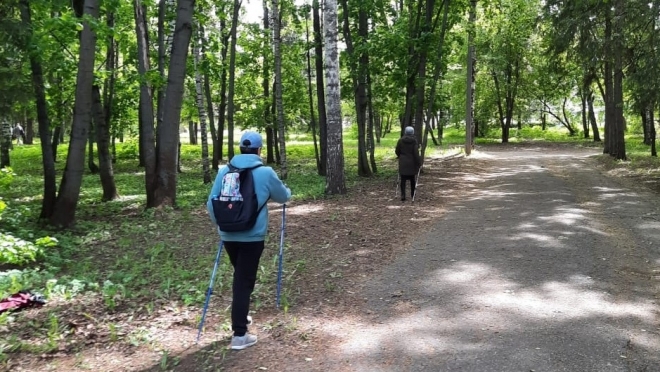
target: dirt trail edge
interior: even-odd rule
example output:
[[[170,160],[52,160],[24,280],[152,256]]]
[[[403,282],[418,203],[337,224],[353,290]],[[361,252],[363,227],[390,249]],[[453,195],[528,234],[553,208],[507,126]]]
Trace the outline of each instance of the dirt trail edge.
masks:
[[[332,355],[326,370],[342,371],[660,371],[660,330],[658,297],[660,280],[660,219],[657,195],[602,175],[588,158],[597,150],[531,148],[520,151],[486,151],[467,161],[481,164],[470,172],[454,169],[445,177],[460,177],[464,193],[458,198],[450,196],[445,216],[415,241],[411,249],[402,254],[365,285],[363,317],[350,326],[327,323],[325,329],[342,333],[341,341]],[[435,192],[451,194],[450,190],[443,190],[441,179]]]

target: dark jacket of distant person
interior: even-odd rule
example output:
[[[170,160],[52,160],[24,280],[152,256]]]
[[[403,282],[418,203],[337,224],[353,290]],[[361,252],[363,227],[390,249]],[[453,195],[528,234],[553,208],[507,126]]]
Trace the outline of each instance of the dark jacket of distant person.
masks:
[[[421,165],[421,160],[418,149],[418,143],[413,134],[406,134],[399,139],[395,151],[398,159],[399,167],[399,175],[410,176],[416,175],[418,170]]]

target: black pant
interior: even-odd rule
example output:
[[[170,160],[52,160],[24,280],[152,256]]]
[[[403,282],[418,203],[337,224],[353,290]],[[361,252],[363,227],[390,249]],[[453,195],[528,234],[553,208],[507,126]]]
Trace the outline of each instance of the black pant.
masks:
[[[415,191],[415,180],[416,176],[414,175],[401,175],[400,190],[401,188],[401,198],[405,200],[406,181],[408,180],[410,181],[411,195],[411,199],[414,195]]]
[[[233,286],[232,287],[233,294],[231,316],[234,336],[243,336],[247,331],[247,317],[249,309],[250,297],[254,289],[259,265],[260,258],[264,249],[264,241],[259,241],[255,242],[224,242],[225,249],[229,257],[234,270]]]

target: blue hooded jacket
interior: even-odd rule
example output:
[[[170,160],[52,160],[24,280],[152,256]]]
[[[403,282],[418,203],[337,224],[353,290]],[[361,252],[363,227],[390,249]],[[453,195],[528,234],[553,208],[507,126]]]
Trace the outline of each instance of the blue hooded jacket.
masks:
[[[260,207],[268,202],[269,198],[278,203],[285,203],[291,198],[291,191],[285,186],[271,167],[266,166],[262,166],[252,170],[256,195]],[[266,238],[268,223],[268,207],[266,204],[260,212],[254,227],[250,230],[238,232],[229,232],[219,231],[223,241],[236,242],[245,242],[262,241]],[[233,157],[230,162],[234,167],[241,168],[251,168],[263,164],[261,156],[253,154],[241,154]],[[212,198],[220,193],[221,189],[222,180],[224,176],[228,171],[228,167],[224,166],[218,172],[207,202],[207,209],[212,220],[215,226],[217,226],[212,206]]]

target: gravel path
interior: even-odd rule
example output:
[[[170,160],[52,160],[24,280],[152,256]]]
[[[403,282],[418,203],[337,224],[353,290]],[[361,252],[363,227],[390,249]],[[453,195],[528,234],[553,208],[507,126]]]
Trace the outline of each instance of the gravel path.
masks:
[[[472,171],[451,170],[447,177],[461,177],[464,185],[462,190],[443,190],[442,180],[421,180],[419,208],[424,208],[423,193],[432,189],[447,196],[446,214],[379,275],[367,283],[361,296],[365,299],[364,317],[349,327],[342,327],[341,343],[333,357],[333,371],[660,371],[660,220],[658,196],[625,181],[609,178],[596,171],[588,156],[596,154],[598,150],[555,150],[527,148],[515,151],[481,151],[466,161],[475,163]]]

